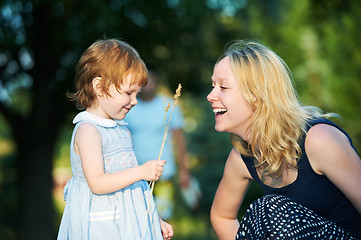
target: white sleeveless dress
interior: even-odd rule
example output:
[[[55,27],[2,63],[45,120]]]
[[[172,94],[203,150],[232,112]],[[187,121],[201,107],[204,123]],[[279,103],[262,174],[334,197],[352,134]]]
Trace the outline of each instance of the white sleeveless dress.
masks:
[[[157,240],[163,239],[161,232],[159,217],[147,182],[143,180],[135,183],[116,192],[102,195],[94,194],[90,189],[85,178],[81,163],[81,158],[74,152],[74,136],[79,126],[83,123],[93,124],[98,130],[101,136],[104,166],[104,173],[111,173],[121,171],[138,165],[133,149],[131,138],[125,122],[121,121],[101,118],[85,111],[83,111],[76,116],[72,122],[76,125],[74,129],[70,147],[70,154],[73,177],[69,180],[64,189],[64,199],[66,203],[58,235],[58,240],[134,240]]]

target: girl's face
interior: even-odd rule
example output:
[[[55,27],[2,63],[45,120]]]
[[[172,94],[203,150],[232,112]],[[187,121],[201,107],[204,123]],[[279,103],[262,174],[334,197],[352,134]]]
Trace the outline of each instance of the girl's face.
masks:
[[[98,100],[97,111],[103,118],[123,120],[132,107],[134,107],[137,103],[137,95],[140,91],[142,86],[135,84],[130,86],[130,74],[123,83],[119,92],[114,85],[115,84],[110,85],[109,90],[110,97],[105,94],[98,95],[97,100]]]
[[[248,120],[253,112],[251,108],[241,93],[230,66],[230,61],[228,57],[224,57],[214,68],[212,79],[212,90],[207,97],[207,99],[211,104],[215,117],[215,130],[221,132],[228,132],[237,135],[247,142],[248,138],[246,133],[246,129],[248,125]]]

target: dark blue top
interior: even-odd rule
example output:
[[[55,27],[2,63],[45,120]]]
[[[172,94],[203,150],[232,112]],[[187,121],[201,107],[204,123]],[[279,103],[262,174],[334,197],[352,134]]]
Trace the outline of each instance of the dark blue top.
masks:
[[[253,179],[260,184],[265,194],[277,194],[289,197],[300,204],[314,211],[323,217],[337,224],[355,236],[361,239],[361,215],[346,197],[326,176],[315,173],[310,164],[304,148],[305,138],[305,134],[303,134],[299,141],[302,153],[298,163],[298,174],[296,180],[290,184],[280,188],[273,188],[266,185],[261,181],[256,171],[253,157],[242,156],[243,159]],[[337,128],[345,134],[353,147],[351,139],[347,133],[333,122],[323,118],[318,118],[308,122],[307,127],[307,131],[313,126],[320,123],[323,123],[331,125]]]

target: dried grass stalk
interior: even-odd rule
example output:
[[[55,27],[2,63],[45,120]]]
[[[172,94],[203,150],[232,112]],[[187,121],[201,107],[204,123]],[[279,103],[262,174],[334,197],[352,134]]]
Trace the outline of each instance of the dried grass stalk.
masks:
[[[176,92],[173,97],[174,101],[169,117],[168,121],[166,120],[167,112],[168,112],[170,107],[170,102],[165,108],[165,116],[164,120],[165,124],[164,133],[161,147],[158,159],[159,161],[161,158],[161,157],[164,146],[167,136],[169,128],[169,125],[172,118],[172,114],[175,107],[176,106],[178,105],[179,99],[181,95],[181,88],[182,88],[181,84],[178,84],[178,86],[176,90]],[[154,189],[155,181],[153,181],[150,183],[150,187],[151,191],[150,190],[150,195],[147,202],[147,211],[146,215],[148,218],[149,210],[150,210],[149,207],[151,197]],[[144,235],[143,235],[145,231],[143,231],[142,234],[142,238],[143,240]],[[153,219],[151,218],[150,218],[151,220]]]

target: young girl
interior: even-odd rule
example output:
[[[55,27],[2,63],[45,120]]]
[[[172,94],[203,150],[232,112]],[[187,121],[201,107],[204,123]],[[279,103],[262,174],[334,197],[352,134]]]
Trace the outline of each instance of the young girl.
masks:
[[[250,41],[237,41],[231,44],[215,65],[212,78],[212,90],[207,97],[215,114],[215,127],[217,131],[231,133],[233,146],[226,163],[223,176],[216,193],[211,210],[211,221],[219,240],[238,239],[352,239],[361,238],[361,161],[353,146],[350,138],[344,130],[325,118],[335,114],[324,114],[316,107],[302,106],[297,99],[287,65],[272,51],[259,43]],[[263,189],[266,195],[252,203],[239,224],[237,214],[251,180],[255,180]]]
[[[142,165],[138,165],[133,149],[130,134],[123,119],[128,112],[137,104],[136,96],[147,81],[147,69],[136,50],[126,43],[118,40],[100,40],[91,45],[82,55],[76,67],[76,92],[69,97],[75,101],[86,110],[76,116],[73,121],[75,125],[71,142],[71,163],[73,176],[64,189],[64,198],[66,203],[58,235],[58,240],[96,240],[103,239],[146,240],[170,239],[173,235],[172,227],[160,219],[156,210],[147,181],[157,181],[162,174],[165,161],[161,160],[152,160]]]

